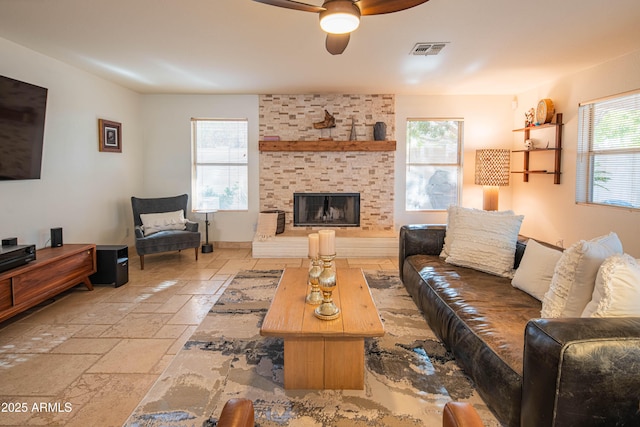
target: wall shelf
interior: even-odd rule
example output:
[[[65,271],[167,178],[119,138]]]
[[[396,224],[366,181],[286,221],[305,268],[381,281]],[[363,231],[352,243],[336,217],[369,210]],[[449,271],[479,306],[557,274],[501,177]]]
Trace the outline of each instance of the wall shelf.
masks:
[[[321,140],[315,141],[259,141],[259,152],[289,151],[295,151],[330,152],[328,151],[339,152],[358,151],[369,152],[396,151],[396,141],[343,141]]]
[[[530,126],[523,128],[518,129],[514,129],[513,132],[518,132],[527,131],[546,128],[550,128],[564,125],[560,122],[562,118],[562,113],[558,113],[556,116],[556,122],[554,123],[548,123],[540,125],[534,126]]]
[[[536,148],[529,150],[513,150],[512,153],[523,153],[523,171],[511,171],[515,174],[523,174],[523,181],[528,182],[530,174],[543,174],[554,175],[554,184],[560,184],[561,168],[562,138],[562,113],[557,113],[553,123],[549,123],[536,126],[531,126],[513,130],[513,132],[524,132],[524,141],[530,139],[530,132],[541,129],[555,128],[555,146],[547,148]],[[529,164],[531,153],[554,152],[554,164],[552,170],[531,170]]]

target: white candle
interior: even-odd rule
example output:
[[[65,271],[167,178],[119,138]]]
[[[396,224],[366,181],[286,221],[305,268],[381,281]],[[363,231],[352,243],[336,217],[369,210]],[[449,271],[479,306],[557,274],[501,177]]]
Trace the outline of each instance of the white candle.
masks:
[[[319,253],[322,257],[322,255],[335,255],[335,230],[321,230],[318,232],[319,236]]]
[[[319,250],[319,234],[317,233],[313,233],[308,235],[309,245],[309,257],[313,259],[317,259],[318,258]]]

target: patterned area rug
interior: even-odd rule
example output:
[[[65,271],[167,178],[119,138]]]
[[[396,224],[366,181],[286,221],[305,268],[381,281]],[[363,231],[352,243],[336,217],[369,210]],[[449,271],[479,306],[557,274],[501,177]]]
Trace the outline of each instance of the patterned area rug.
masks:
[[[449,400],[468,401],[475,406],[487,427],[500,425],[477,395],[471,382],[456,365],[451,354],[437,340],[403,286],[395,272],[379,271],[364,271],[384,325],[385,337],[366,340],[365,390],[283,390],[283,343],[280,339],[260,337],[259,330],[282,272],[275,271],[244,271],[237,275],[193,335],[130,417],[127,426],[214,426],[224,404],[229,398],[244,397],[254,401],[257,426],[346,426],[440,426],[442,409]]]

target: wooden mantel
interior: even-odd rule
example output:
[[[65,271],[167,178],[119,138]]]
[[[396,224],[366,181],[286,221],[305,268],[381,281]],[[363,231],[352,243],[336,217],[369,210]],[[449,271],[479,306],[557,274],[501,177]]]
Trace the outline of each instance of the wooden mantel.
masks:
[[[318,140],[316,141],[259,141],[259,151],[263,152],[268,151],[306,151],[325,152],[332,151],[336,152],[359,151],[367,152],[388,151],[396,151],[396,141],[342,141]]]

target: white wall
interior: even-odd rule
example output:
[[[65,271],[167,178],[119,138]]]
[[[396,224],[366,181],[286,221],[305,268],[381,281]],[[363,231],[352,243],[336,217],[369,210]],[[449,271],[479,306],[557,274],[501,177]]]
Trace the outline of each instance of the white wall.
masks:
[[[446,211],[432,212],[405,212],[405,194],[404,190],[406,153],[406,123],[408,118],[425,118],[430,119],[443,118],[464,119],[463,162],[463,182],[461,206],[482,209],[482,186],[474,185],[475,150],[481,148],[512,148],[512,132],[510,127],[513,120],[512,96],[408,96],[396,95],[396,131],[397,139],[395,188],[395,223],[397,228],[405,224],[417,224],[421,223],[442,224],[447,223]],[[499,194],[499,210],[511,209],[511,186],[501,187]]]
[[[139,95],[116,85],[0,38],[0,74],[12,78],[48,88],[48,92],[41,180],[0,181],[0,238],[17,237],[20,244],[34,244],[39,248],[50,244],[50,227],[63,227],[64,243],[94,243],[103,244],[132,243],[132,217],[129,197],[142,187],[142,157]],[[102,153],[98,151],[98,118],[122,122],[123,153]]]
[[[192,155],[190,118],[247,118],[249,125],[249,211],[233,212],[219,212],[214,215],[209,231],[210,241],[236,242],[250,242],[253,238],[259,210],[258,179],[258,95],[143,95],[142,100],[143,122],[145,147],[144,160],[144,192],[139,193],[138,197],[153,197],[168,196],[186,193],[191,194],[191,161]],[[190,219],[201,223],[200,228],[204,236],[204,217],[189,212]]]
[[[527,184],[518,179],[513,182],[513,205],[516,211],[525,215],[521,233],[553,243],[562,241],[565,247],[582,239],[590,239],[612,231],[616,232],[622,241],[625,251],[635,257],[640,257],[640,212],[620,208],[579,205],[575,204],[576,158],[578,127],[578,104],[581,102],[640,88],[640,51],[570,76],[563,77],[533,90],[518,95],[519,107],[514,117],[513,128],[522,128],[525,110],[536,106],[539,99],[551,98],[554,102],[557,112],[563,113],[564,118],[561,185],[554,185],[552,176],[532,176]],[[522,133],[514,134],[514,148],[522,149]]]

